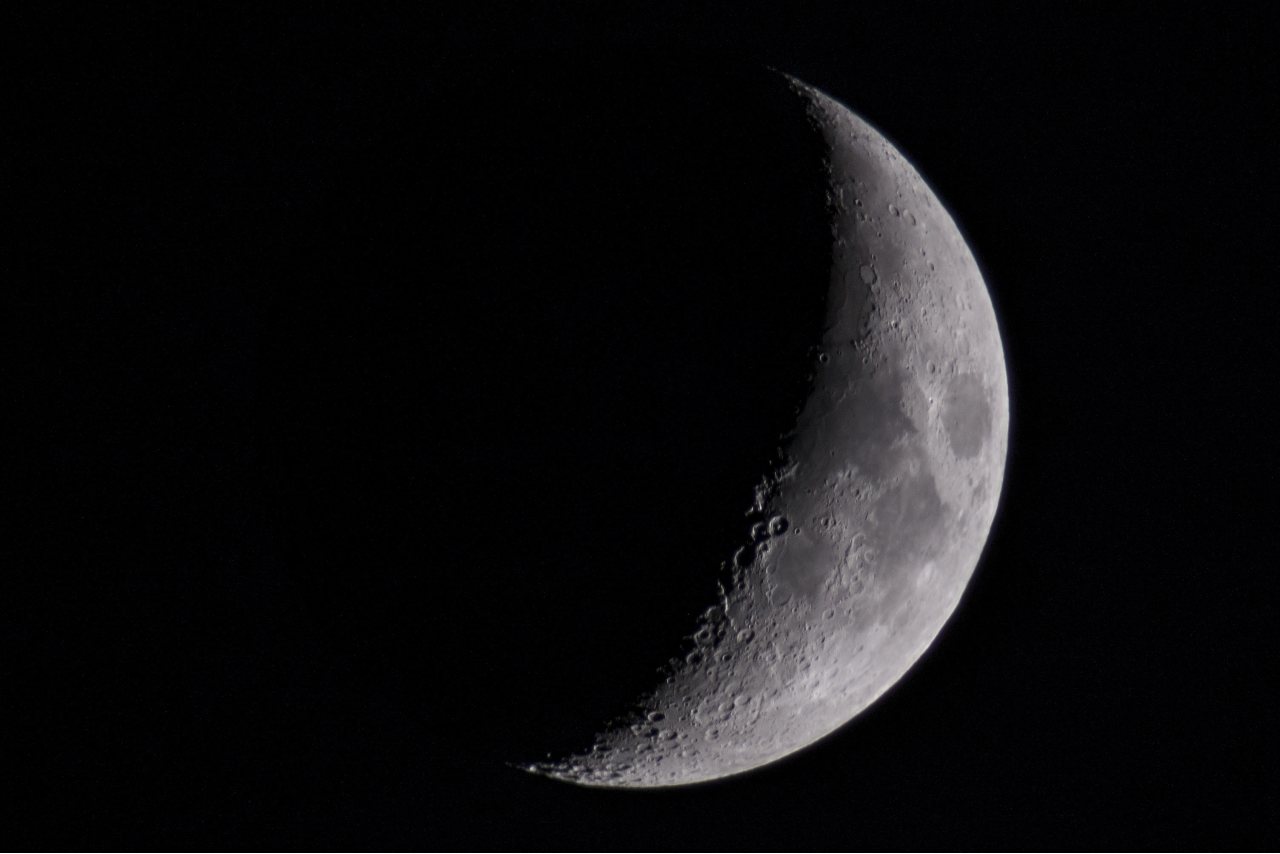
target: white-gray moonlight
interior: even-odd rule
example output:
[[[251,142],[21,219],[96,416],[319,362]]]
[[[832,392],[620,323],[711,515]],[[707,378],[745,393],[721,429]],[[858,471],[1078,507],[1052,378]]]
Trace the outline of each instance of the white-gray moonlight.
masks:
[[[693,650],[669,664],[635,716],[610,725],[580,754],[531,766],[529,770],[589,786],[656,787],[701,782],[754,769],[811,744],[851,720],[897,682],[927,649],[956,607],[979,560],[995,514],[1003,480],[1008,432],[1008,390],[1001,339],[988,291],[972,254],[950,216],[912,165],[877,130],[822,92],[792,80],[827,142],[833,245],[828,304],[811,393],[784,442],[784,462],[764,476],[753,498],[757,519],[752,544],[727,557],[728,580],[692,630]]]

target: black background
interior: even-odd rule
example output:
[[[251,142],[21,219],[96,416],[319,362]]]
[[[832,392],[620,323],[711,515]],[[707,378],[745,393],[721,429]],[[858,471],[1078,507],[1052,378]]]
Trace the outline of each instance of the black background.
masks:
[[[25,16],[16,110],[18,227],[8,241],[10,410],[20,430],[10,456],[14,557],[5,579],[6,839],[36,846],[739,848],[1261,846],[1276,837],[1273,622],[1273,315],[1275,67],[1271,32],[1226,8],[1095,13],[1023,3],[973,9],[903,3],[779,11],[566,7],[368,16],[330,14]],[[761,67],[789,71],[843,101],[887,133],[920,168],[963,227],[985,271],[1005,336],[1014,420],[1002,507],[978,573],[937,645],[880,703],[819,745],[747,776],[676,791],[590,791],[531,777],[504,764],[578,746],[639,692],[701,606],[802,385],[828,255],[816,147]]]

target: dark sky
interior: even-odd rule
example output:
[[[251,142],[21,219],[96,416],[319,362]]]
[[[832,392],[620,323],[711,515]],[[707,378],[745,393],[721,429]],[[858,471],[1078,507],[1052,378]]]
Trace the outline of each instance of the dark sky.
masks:
[[[24,17],[16,119],[18,228],[4,250],[17,336],[10,338],[12,542],[4,604],[8,840],[32,846],[732,848],[1261,847],[1276,838],[1274,432],[1274,138],[1264,133],[1279,91],[1271,31],[1230,9],[1089,12],[1067,5],[848,4],[778,11],[542,6],[517,13],[479,5],[394,16],[142,14]],[[827,258],[816,149],[767,84],[766,65],[794,74],[844,102],[885,132],[921,170],[965,231],[985,272],[1005,337],[1012,398],[1010,456],[1000,514],[966,598],[928,655],[872,709],[818,745],[755,773],[699,787],[643,793],[584,790],[526,776],[503,763],[576,746],[635,696],[701,607],[726,544],[798,395]]]

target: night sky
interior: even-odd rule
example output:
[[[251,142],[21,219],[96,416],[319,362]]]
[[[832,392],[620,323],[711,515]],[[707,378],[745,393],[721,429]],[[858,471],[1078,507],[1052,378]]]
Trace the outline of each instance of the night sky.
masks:
[[[1277,838],[1274,449],[1275,141],[1262,131],[1276,114],[1275,33],[1229,8],[1085,13],[1072,5],[849,4],[770,11],[555,6],[359,16],[326,14],[25,16],[12,137],[20,145],[10,202],[19,222],[5,243],[9,417],[20,428],[8,455],[11,549],[4,575],[5,840],[28,846],[607,848],[1263,847]],[[924,658],[868,712],[812,748],[748,775],[679,790],[598,792],[531,777],[507,764],[585,746],[597,727],[639,695],[704,605],[757,482],[800,399],[830,258],[817,142],[769,86],[769,66],[803,78],[867,118],[910,158],[956,218],[984,271],[1004,337],[1013,415],[1004,495],[983,559],[958,610]]]

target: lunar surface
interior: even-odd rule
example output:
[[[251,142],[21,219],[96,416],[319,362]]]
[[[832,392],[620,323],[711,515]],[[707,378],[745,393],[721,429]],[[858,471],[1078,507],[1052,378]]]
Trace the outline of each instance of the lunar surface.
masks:
[[[662,668],[658,687],[628,716],[608,725],[582,753],[530,766],[527,770],[588,786],[655,787],[701,782],[750,770],[804,748],[851,720],[897,682],[927,649],[956,607],[981,555],[997,506],[1004,472],[1008,426],[1007,380],[997,321],[982,276],[954,221],[913,167],[885,138],[850,110],[813,88],[793,80],[793,86],[828,143],[829,197],[834,245],[825,325],[815,349],[813,388],[791,432],[782,439],[782,458],[751,495],[742,546],[726,558],[718,599],[710,603],[677,656]]]

